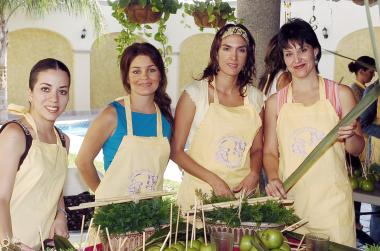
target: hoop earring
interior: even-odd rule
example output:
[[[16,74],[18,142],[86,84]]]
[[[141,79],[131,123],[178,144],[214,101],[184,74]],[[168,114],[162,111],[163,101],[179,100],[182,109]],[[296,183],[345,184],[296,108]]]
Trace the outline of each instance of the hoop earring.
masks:
[[[319,62],[316,58],[315,61],[315,65],[318,65]]]

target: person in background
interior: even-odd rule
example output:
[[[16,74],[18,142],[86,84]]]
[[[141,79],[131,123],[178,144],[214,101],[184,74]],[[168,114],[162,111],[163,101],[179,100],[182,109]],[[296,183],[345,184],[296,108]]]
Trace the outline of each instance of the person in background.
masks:
[[[261,77],[259,83],[259,88],[264,94],[267,98],[281,89],[291,82],[291,76],[289,72],[283,66],[278,58],[278,51],[277,34],[272,37],[269,43],[264,61],[265,63],[265,72]]]
[[[380,140],[380,122],[376,121],[376,117],[378,110],[378,99],[370,105],[366,110],[366,111],[361,114],[359,118],[362,129],[364,133],[368,135],[369,139],[368,145],[371,145],[372,138],[376,138],[376,140]],[[370,235],[373,240],[380,246],[380,206],[372,205],[372,209],[373,215],[371,215],[370,224]],[[366,88],[363,94],[363,98],[374,86],[379,84],[379,80],[376,80],[375,82],[367,87]],[[374,156],[379,163],[379,156]],[[368,150],[372,149],[370,147]]]
[[[318,65],[321,55],[321,47],[313,28],[306,21],[299,19],[293,19],[281,27],[278,35],[279,57],[283,65],[292,74],[292,81],[289,85],[270,97],[266,102],[265,117],[264,166],[268,179],[266,190],[267,194],[271,196],[294,199],[294,206],[295,212],[299,217],[308,221],[306,225],[296,230],[303,234],[310,232],[323,233],[327,234],[331,241],[354,247],[356,245],[352,191],[345,165],[345,150],[354,155],[359,155],[364,147],[364,140],[359,126],[356,122],[339,129],[336,142],[325,152],[290,190],[286,193],[282,183],[293,173],[306,157],[327,134],[356,104],[355,99],[349,87],[337,84],[318,75]]]
[[[22,116],[20,120],[10,121],[2,126],[0,136],[0,240],[21,240],[21,250],[39,250],[41,246],[39,231],[43,239],[53,238],[54,234],[68,237],[67,221],[62,193],[67,171],[68,162],[67,157],[69,146],[69,138],[57,129],[54,124],[57,119],[64,111],[69,101],[70,73],[66,65],[56,59],[46,58],[36,63],[30,71],[28,100],[30,104],[30,108],[13,105],[9,105],[9,111]]]
[[[349,85],[353,92],[356,100],[358,103],[361,99],[367,84],[371,81],[374,75],[375,60],[371,57],[367,56],[361,56],[355,61],[349,63],[348,68],[351,73],[355,73],[355,82]],[[357,156],[350,155],[349,153],[346,153],[346,160],[351,167],[355,170],[362,170],[362,166],[360,158]],[[356,228],[360,230],[364,227],[360,224],[360,212],[361,202],[354,202],[355,212],[355,218]],[[371,70],[370,68],[364,65],[371,66]]]
[[[159,52],[154,46],[148,43],[134,43],[126,48],[121,56],[120,67],[122,82],[126,91],[125,96],[112,102],[95,118],[87,132],[78,154],[76,162],[82,176],[91,190],[95,192],[96,199],[114,197],[159,190],[163,189],[163,175],[169,159],[170,149],[169,142],[173,120],[170,107],[171,101],[166,92],[167,80],[163,61]],[[94,165],[94,159],[103,148],[105,175],[101,181]]]
[[[171,157],[185,172],[177,197],[178,202],[182,208],[189,209],[194,202],[196,197],[195,190],[199,189],[204,193],[209,194],[213,191],[217,196],[233,197],[235,193],[242,192],[247,196],[254,192],[257,186],[262,162],[262,120],[263,94],[251,84],[255,71],[255,59],[254,55],[255,45],[253,37],[245,26],[241,25],[227,24],[217,32],[211,45],[210,60],[200,79],[187,86],[178,102],[175,115],[175,128],[172,144],[172,150]],[[185,151],[186,140],[189,144],[189,151]]]
[[[357,103],[361,100],[364,91],[366,87],[366,84],[370,83],[374,75],[375,60],[371,57],[367,56],[361,56],[355,61],[351,62],[348,64],[348,68],[351,73],[355,73],[355,79],[354,83],[350,84],[350,86],[355,96]],[[364,65],[372,66],[370,68]],[[362,64],[364,63],[365,65]]]

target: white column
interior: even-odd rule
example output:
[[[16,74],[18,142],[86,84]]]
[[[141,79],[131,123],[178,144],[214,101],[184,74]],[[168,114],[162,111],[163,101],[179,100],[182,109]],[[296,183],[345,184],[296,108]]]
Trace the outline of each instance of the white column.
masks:
[[[74,106],[74,111],[91,111],[90,87],[91,89],[90,82],[90,51],[86,50],[77,50],[72,54],[74,54],[73,65],[72,82]]]

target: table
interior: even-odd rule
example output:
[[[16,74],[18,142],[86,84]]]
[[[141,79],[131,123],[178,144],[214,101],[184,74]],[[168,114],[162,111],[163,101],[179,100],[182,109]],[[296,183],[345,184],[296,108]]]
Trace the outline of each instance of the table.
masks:
[[[358,191],[354,191],[353,193],[353,197],[354,201],[356,201],[370,204],[380,206],[380,186],[379,182],[376,182],[375,185],[375,191],[370,193],[366,192]]]

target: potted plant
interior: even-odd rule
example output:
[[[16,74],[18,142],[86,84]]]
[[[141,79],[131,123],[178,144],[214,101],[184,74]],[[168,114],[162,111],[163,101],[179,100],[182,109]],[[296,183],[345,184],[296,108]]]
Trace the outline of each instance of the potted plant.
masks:
[[[193,3],[184,3],[184,12],[189,15],[193,15],[195,23],[199,26],[201,30],[206,27],[219,28],[223,26],[227,21],[232,22],[236,22],[238,21],[234,14],[235,12],[235,8],[232,8],[228,3],[221,0],[210,0],[200,1],[194,0]]]
[[[118,1],[109,2],[113,11],[112,15],[123,27],[123,28],[119,35],[115,40],[117,44],[117,49],[120,55],[126,47],[136,41],[140,37],[145,37],[149,38],[153,36],[154,39],[162,45],[159,49],[167,66],[173,61],[169,55],[172,53],[172,47],[168,43],[167,36],[164,34],[166,30],[166,23],[171,14],[175,14],[183,5],[177,0],[116,0]],[[158,27],[156,32],[153,34],[151,23],[157,23]]]
[[[204,205],[212,205],[211,209],[205,208],[206,227],[209,232],[230,232],[234,234],[234,241],[237,246],[242,238],[243,233],[247,233],[251,234],[257,230],[272,229],[270,228],[279,229],[286,225],[290,225],[300,220],[299,217],[295,214],[293,209],[286,208],[281,202],[259,197],[251,199],[245,199],[241,198],[241,202],[237,205],[231,204],[231,198],[222,197],[216,196],[213,192],[210,196],[198,190],[196,193],[199,199],[202,200]]]
[[[154,198],[152,199],[141,200],[137,203],[133,202],[129,202],[117,204],[112,204],[100,207],[95,213],[93,222],[96,227],[100,226],[102,234],[101,237],[102,241],[106,246],[106,251],[108,246],[112,244],[113,250],[119,250],[120,240],[124,240],[123,250],[133,250],[142,244],[143,238],[143,230],[146,234],[146,238],[148,238],[164,225],[168,225],[170,221],[170,206],[173,202],[169,199]],[[110,243],[107,242],[106,228],[108,229],[110,236]],[[177,215],[177,207],[173,205],[173,215]],[[176,217],[173,217],[173,224],[175,224]]]

